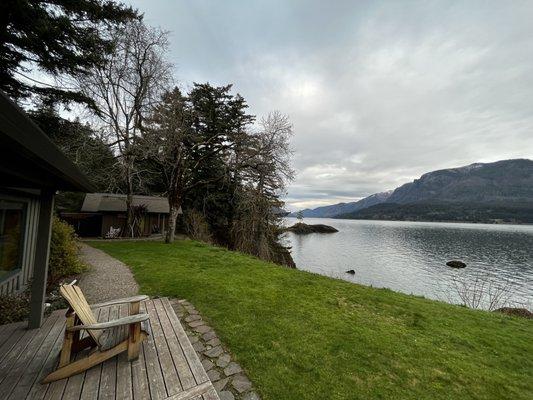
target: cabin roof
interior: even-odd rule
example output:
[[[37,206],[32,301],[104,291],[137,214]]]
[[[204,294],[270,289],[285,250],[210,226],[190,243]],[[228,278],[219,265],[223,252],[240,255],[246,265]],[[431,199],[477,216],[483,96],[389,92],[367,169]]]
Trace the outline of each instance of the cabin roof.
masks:
[[[40,189],[46,188],[56,190],[60,190],[90,192],[94,190],[88,179],[84,176],[74,163],[69,160],[47,136],[27,115],[24,111],[7,97],[4,93],[0,91],[0,147],[1,151],[0,164],[0,183],[4,187]]]
[[[81,208],[81,212],[126,212],[126,195],[122,194],[102,193],[88,193],[85,197],[83,204]],[[169,205],[166,197],[153,196],[133,195],[133,206],[145,205],[148,213],[169,213]],[[181,208],[179,212],[181,214]]]

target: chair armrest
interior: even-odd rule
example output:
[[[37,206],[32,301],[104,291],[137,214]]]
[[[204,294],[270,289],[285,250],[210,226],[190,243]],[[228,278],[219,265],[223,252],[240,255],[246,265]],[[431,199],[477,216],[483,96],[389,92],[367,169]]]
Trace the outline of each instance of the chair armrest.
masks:
[[[114,327],[121,326],[129,325],[137,323],[140,323],[149,319],[149,314],[137,314],[134,315],[118,319],[112,321],[93,324],[87,325],[79,325],[67,328],[67,331],[92,330],[101,330]]]
[[[140,295],[131,297],[127,298],[124,298],[112,300],[106,302],[95,304],[90,305],[91,308],[97,308],[101,307],[114,305],[118,304],[133,303],[143,301],[149,299],[149,296],[145,295]]]

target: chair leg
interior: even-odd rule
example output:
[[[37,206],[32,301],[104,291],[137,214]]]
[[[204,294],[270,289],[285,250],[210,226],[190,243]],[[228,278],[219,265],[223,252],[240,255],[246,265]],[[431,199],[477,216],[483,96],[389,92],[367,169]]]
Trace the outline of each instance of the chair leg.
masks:
[[[68,331],[68,328],[74,326],[75,322],[75,314],[72,312],[67,313],[66,326],[63,343],[60,355],[59,363],[59,367],[62,367],[70,363],[71,353],[72,347],[75,337],[75,333]]]
[[[116,346],[108,350],[102,352],[98,351],[91,354],[87,357],[80,359],[58,369],[47,376],[42,382],[44,384],[66,378],[78,374],[113,357],[127,350],[128,348],[128,340],[125,340]],[[144,340],[148,336],[143,332],[141,332],[140,341]]]
[[[129,325],[128,348],[128,360],[131,361],[138,359],[140,351],[141,340],[141,324],[139,323]],[[140,302],[130,303],[130,310],[129,314],[134,315],[138,314],[140,310]]]
[[[140,351],[140,346],[143,339],[141,336],[141,323],[136,323],[129,326],[128,347],[128,361],[133,361],[138,359]]]

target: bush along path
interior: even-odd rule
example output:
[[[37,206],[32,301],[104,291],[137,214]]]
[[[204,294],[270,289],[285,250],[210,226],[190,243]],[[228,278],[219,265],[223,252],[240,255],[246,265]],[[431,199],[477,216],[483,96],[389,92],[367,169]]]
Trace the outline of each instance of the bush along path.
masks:
[[[251,382],[246,375],[239,364],[234,361],[230,353],[217,336],[214,330],[206,324],[202,317],[192,304],[185,300],[170,299],[171,303],[181,322],[209,377],[218,393],[221,400],[259,400],[260,398],[254,389]]]

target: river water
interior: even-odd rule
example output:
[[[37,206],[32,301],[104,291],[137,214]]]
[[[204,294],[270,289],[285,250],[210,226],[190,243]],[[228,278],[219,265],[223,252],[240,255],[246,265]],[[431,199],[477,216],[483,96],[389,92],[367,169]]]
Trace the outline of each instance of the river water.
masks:
[[[297,268],[370,286],[389,288],[393,290],[454,303],[464,303],[463,298],[475,303],[475,296],[481,297],[480,308],[488,308],[491,301],[506,305],[533,308],[533,225],[494,225],[480,224],[322,219],[305,218],[304,222],[309,224],[318,223],[330,225],[338,229],[339,233],[299,235],[287,232],[286,239],[292,247],[292,254]],[[446,266],[446,262],[453,259],[462,260],[468,265],[463,269],[454,269]],[[291,225],[297,221],[293,218],[286,218],[285,223]],[[356,272],[352,275],[345,272],[352,269]]]

